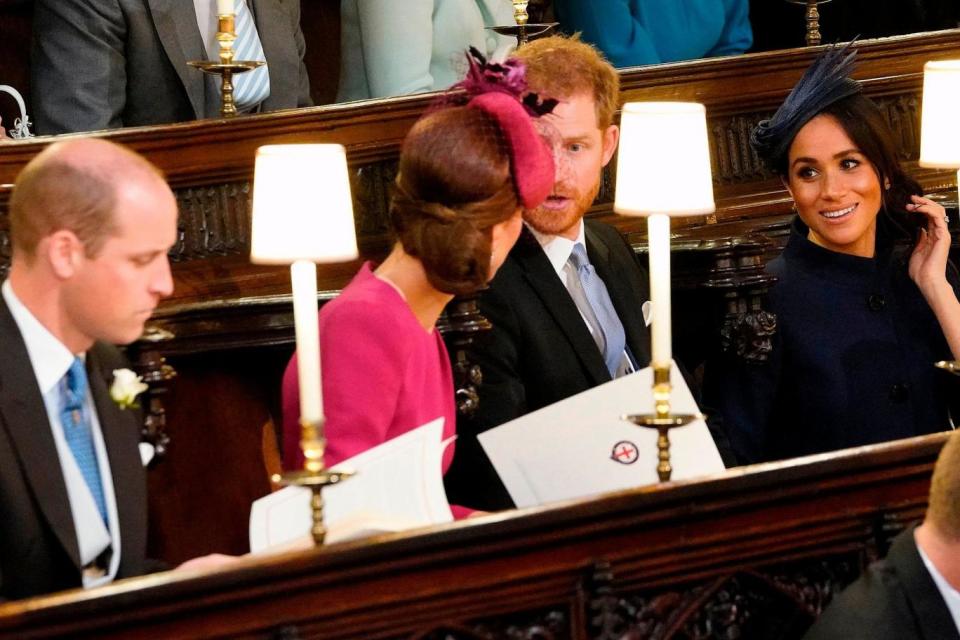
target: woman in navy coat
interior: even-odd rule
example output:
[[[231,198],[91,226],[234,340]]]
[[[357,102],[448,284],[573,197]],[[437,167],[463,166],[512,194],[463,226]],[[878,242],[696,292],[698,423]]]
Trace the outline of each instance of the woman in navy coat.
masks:
[[[887,441],[951,428],[950,399],[960,396],[955,379],[934,367],[935,361],[960,357],[960,308],[957,271],[947,260],[951,240],[943,207],[920,195],[920,188],[899,166],[888,125],[876,105],[860,93],[860,85],[847,76],[855,54],[843,49],[828,50],[806,73],[774,117],[757,127],[752,142],[759,156],[781,177],[793,197],[797,212],[785,250],[767,269],[778,278],[766,307],[777,315],[778,327],[768,362],[750,365],[727,355],[708,368],[705,393],[723,415],[735,453],[742,464]]]

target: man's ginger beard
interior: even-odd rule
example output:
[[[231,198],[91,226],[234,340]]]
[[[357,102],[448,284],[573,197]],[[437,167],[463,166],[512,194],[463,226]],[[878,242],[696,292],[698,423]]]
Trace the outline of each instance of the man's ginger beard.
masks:
[[[561,182],[556,184],[551,198],[557,196],[569,198],[567,206],[560,210],[551,209],[546,206],[541,206],[533,210],[524,211],[524,220],[534,229],[542,234],[558,235],[566,231],[579,222],[588,209],[592,206],[599,192],[601,180],[599,176],[588,192],[577,192],[576,187]]]

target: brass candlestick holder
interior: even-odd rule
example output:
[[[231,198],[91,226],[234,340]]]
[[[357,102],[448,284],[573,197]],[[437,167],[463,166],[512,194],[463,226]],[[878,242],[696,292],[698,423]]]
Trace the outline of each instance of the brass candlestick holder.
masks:
[[[303,469],[282,474],[274,474],[271,479],[275,483],[287,486],[292,485],[310,488],[312,494],[311,499],[312,524],[311,533],[315,545],[319,546],[323,544],[326,533],[326,528],[323,521],[324,502],[321,490],[326,486],[334,485],[353,475],[352,471],[329,470],[325,467],[324,460],[326,441],[323,435],[323,420],[315,421],[302,420],[301,440],[300,445],[305,457]]]
[[[702,414],[672,414],[670,402],[671,385],[670,380],[670,369],[669,365],[665,367],[654,367],[654,374],[653,391],[655,407],[655,414],[622,415],[623,419],[643,427],[658,430],[658,458],[657,471],[660,482],[666,482],[670,480],[672,472],[672,467],[670,459],[670,446],[669,433],[670,429],[687,425],[697,420],[705,419]]]
[[[234,98],[233,75],[251,71],[264,65],[265,61],[234,61],[233,45],[236,39],[234,14],[218,15],[218,30],[216,37],[220,47],[219,56],[220,62],[206,60],[190,61],[187,64],[202,71],[207,74],[221,76],[221,117],[226,118],[234,117],[237,113]]]
[[[530,40],[547,34],[559,23],[528,23],[529,15],[527,11],[529,0],[512,0],[514,15],[515,25],[506,25],[489,27],[495,32],[502,35],[510,35],[517,38],[517,47],[521,46],[525,44]]]
[[[821,44],[820,24],[819,21],[820,17],[818,5],[832,1],[830,0],[786,0],[791,3],[806,6],[806,12],[805,16],[806,22],[806,42],[807,46],[813,46]]]
[[[956,360],[952,360],[948,361],[939,361],[934,364],[937,368],[944,370],[952,374],[956,375],[960,375],[960,361]]]

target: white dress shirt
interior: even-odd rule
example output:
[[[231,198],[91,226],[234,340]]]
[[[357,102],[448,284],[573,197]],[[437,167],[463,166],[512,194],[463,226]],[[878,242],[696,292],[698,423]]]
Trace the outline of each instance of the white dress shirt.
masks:
[[[537,240],[564,286],[569,292],[571,285],[569,280],[570,276],[566,267],[575,245],[580,244],[586,251],[585,238],[585,226],[582,218],[579,222],[577,238],[573,241],[563,236],[544,234],[527,225],[528,229]],[[635,365],[625,350],[616,377],[631,373],[635,370]],[[578,310],[591,335],[596,340],[595,331],[592,324],[587,318],[583,311],[578,305]],[[577,297],[571,296],[575,302]]]
[[[60,417],[60,396],[59,383],[69,369],[75,356],[35,318],[15,294],[9,280],[3,283],[0,290],[25,344],[37,383],[42,395],[67,491],[80,553],[81,565],[88,565],[111,546],[112,551],[106,572],[103,576],[83,575],[83,586],[87,588],[108,583],[115,577],[119,566],[120,550],[117,509],[109,462],[95,406],[90,392],[85,395],[85,410],[90,417],[93,442],[99,468],[110,528],[104,523],[91,493],[66,440]]]
[[[194,4],[198,28],[209,60],[219,60],[219,44],[216,39],[216,35],[218,31],[218,18],[216,10],[217,0],[194,0]]]
[[[948,583],[941,573],[924,552],[920,545],[916,544],[919,555],[931,576],[943,598],[957,628],[960,633],[960,592]]]

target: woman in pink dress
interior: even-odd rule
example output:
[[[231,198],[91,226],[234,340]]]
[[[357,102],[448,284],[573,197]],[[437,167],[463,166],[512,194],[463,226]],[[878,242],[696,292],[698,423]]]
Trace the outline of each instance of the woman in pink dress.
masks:
[[[446,305],[454,296],[472,293],[485,286],[505,259],[521,230],[521,209],[537,207],[550,193],[555,178],[551,150],[538,134],[529,109],[518,100],[524,86],[521,63],[511,61],[502,65],[473,65],[473,83],[466,81],[465,104],[455,105],[451,102],[427,113],[413,127],[403,143],[390,213],[397,240],[390,255],[377,267],[368,262],[335,300],[322,307],[319,326],[327,444],[325,462],[332,465],[440,417],[444,417],[444,440],[455,433],[454,392],[449,357],[435,323]],[[284,460],[288,469],[301,466],[297,368],[294,354],[283,380]],[[445,452],[444,472],[452,458],[453,446]],[[491,69],[502,77],[490,83]]]

